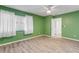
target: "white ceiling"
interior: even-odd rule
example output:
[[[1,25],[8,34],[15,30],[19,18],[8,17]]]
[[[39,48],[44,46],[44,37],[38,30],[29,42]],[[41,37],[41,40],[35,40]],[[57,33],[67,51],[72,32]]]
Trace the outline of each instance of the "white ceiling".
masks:
[[[49,15],[47,14],[45,8],[44,10],[43,5],[7,5],[5,6],[13,8],[24,11],[38,15],[45,16]],[[57,5],[57,8],[56,6],[54,10],[53,8],[51,15],[53,15],[53,16],[62,14],[71,12],[79,10],[79,5]]]

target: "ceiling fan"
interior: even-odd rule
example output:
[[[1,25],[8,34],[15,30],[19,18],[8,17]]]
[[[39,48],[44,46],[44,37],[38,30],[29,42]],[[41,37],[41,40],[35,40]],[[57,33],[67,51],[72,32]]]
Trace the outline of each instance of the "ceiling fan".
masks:
[[[58,6],[56,5],[44,5],[43,7],[45,12],[50,15],[51,15],[52,11]]]

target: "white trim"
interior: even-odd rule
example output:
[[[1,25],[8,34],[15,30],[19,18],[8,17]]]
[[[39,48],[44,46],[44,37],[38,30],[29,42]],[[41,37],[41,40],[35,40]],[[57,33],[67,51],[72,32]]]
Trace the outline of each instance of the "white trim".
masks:
[[[45,35],[38,35],[36,36],[32,36],[34,37],[27,38],[20,40],[15,41],[3,44],[0,44],[0,46],[6,45],[19,42],[31,39],[43,36],[47,36]]]
[[[51,36],[62,37],[62,19],[61,17],[57,17],[59,18],[55,18],[51,19]],[[53,32],[54,28],[53,30],[54,25],[53,27],[54,23],[53,25],[54,20],[61,20],[60,22],[61,24],[60,23],[61,27],[60,34],[59,32],[56,36],[55,34],[57,33],[53,34],[55,32],[58,32],[56,31]],[[56,26],[55,25],[55,27],[56,27]],[[56,29],[55,28],[55,30],[56,30]]]
[[[78,39],[76,39],[65,37],[61,37],[63,38],[75,41],[79,41]]]
[[[51,37],[50,35],[49,35],[44,35],[42,36]]]
[[[0,44],[0,46],[6,45],[19,42],[31,39],[43,36],[54,38],[56,38],[48,35],[38,35],[36,36],[35,36],[27,38],[20,40],[15,41],[3,44]],[[75,41],[79,41],[78,39],[76,39],[65,37],[61,37],[59,38],[63,38]]]
[[[51,38],[63,38],[61,37],[51,36]]]

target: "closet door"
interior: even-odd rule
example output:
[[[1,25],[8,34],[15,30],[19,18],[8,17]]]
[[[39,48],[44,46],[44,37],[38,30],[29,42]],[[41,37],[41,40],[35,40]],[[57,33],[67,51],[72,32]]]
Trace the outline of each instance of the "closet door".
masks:
[[[55,18],[53,19],[52,20],[51,31],[51,35],[54,37],[61,37],[62,35],[62,19],[60,18]]]

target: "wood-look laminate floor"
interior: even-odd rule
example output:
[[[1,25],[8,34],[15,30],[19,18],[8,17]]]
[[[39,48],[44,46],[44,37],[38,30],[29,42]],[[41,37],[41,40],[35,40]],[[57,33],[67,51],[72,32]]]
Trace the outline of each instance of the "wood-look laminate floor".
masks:
[[[60,39],[58,38],[54,39],[56,38],[43,37],[39,37],[37,38],[33,38],[33,39],[20,42],[7,45],[3,46],[0,47],[0,52],[3,53],[68,53],[69,52],[71,53],[74,52],[72,53],[79,52],[79,42],[74,41],[65,39]]]

